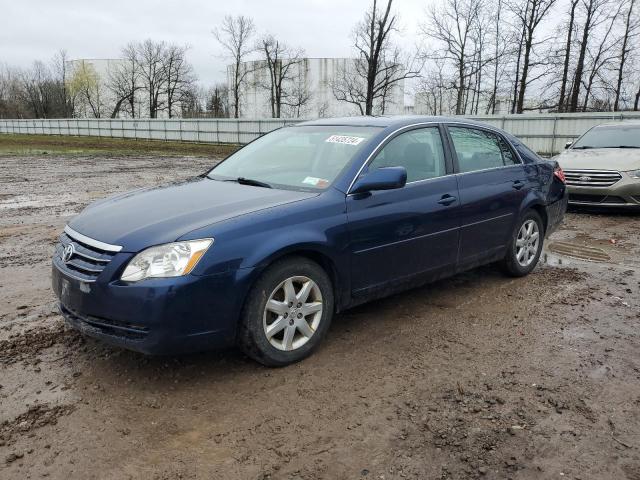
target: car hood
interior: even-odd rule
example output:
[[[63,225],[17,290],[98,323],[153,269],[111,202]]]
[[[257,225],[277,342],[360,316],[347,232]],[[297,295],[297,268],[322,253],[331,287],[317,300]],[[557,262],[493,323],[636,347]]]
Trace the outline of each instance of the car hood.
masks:
[[[193,230],[241,215],[317,196],[315,192],[304,192],[265,188],[212,180],[207,178],[199,178],[191,180],[152,188],[133,191],[98,201],[90,205],[68,224],[71,228],[81,234],[106,243],[123,246],[124,252],[136,252],[148,246],[171,242]]]
[[[602,148],[598,149],[574,150],[572,149],[566,150],[555,158],[563,169],[595,169],[625,171],[630,171],[640,169],[640,149],[625,149]]]

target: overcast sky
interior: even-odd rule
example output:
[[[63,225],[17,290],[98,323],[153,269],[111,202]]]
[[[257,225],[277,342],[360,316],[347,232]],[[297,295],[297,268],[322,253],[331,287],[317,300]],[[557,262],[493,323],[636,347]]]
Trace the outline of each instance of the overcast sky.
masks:
[[[35,59],[48,60],[60,49],[66,49],[70,58],[114,58],[119,56],[120,48],[130,41],[147,39],[162,40],[190,46],[189,58],[202,84],[207,85],[224,78],[225,59],[211,32],[226,14],[243,14],[253,18],[258,32],[270,32],[292,45],[304,48],[308,57],[339,57],[353,55],[351,33],[355,24],[370,4],[370,0],[199,0],[109,0],[103,1],[81,0],[0,0],[3,5],[0,17],[0,62],[27,68]],[[395,0],[395,7],[400,16],[404,36],[401,43],[414,44],[418,23],[424,19],[426,7],[432,0]]]

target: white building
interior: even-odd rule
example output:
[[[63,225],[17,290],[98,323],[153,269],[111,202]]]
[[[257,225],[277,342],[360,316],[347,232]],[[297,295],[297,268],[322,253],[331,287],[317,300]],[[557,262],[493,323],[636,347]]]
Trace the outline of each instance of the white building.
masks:
[[[290,96],[290,102],[295,106],[283,105],[281,114],[282,118],[308,118],[359,115],[360,111],[356,105],[336,99],[332,86],[342,74],[353,75],[355,59],[347,58],[304,58],[292,68],[291,78],[283,88]],[[243,62],[243,71],[249,71],[248,78],[243,85],[240,97],[240,118],[267,118],[272,116],[270,98],[270,90],[269,71],[265,60]],[[404,82],[398,82],[390,89],[385,106],[385,114],[402,114],[404,110]],[[233,80],[234,66],[230,64],[227,68],[227,74],[230,97],[229,104],[233,109]],[[303,105],[296,105],[301,98],[307,98]]]

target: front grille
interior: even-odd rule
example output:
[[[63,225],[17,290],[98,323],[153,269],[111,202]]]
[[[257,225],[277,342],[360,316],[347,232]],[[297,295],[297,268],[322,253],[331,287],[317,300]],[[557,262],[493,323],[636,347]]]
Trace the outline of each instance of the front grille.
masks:
[[[567,185],[585,187],[609,187],[620,181],[622,177],[620,173],[616,171],[600,170],[564,170]]]
[[[116,253],[100,249],[94,246],[89,245],[71,237],[68,233],[64,232],[59,238],[59,242],[56,246],[53,262],[56,267],[67,275],[86,282],[91,282],[95,281],[99,274],[105,269]],[[74,253],[70,259],[66,262],[62,259],[64,250],[69,244],[73,244]]]
[[[142,340],[148,335],[149,331],[147,327],[90,316],[82,316],[60,304],[60,311],[71,323],[79,326],[88,327],[102,334],[133,340]]]

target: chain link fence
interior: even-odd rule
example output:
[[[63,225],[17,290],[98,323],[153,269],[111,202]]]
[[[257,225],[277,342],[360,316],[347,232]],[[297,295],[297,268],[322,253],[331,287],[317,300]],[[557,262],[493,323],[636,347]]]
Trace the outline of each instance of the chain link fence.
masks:
[[[18,134],[65,135],[199,142],[205,143],[245,144],[265,133],[281,127],[303,121],[296,119],[35,119],[31,120],[0,119],[0,133]],[[632,120],[640,120],[640,112],[618,113],[537,114],[494,116],[465,116],[503,129],[522,139],[529,147],[541,154],[552,155],[562,150],[566,142],[574,140],[588,129],[602,123]]]

